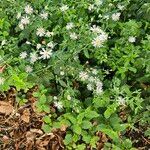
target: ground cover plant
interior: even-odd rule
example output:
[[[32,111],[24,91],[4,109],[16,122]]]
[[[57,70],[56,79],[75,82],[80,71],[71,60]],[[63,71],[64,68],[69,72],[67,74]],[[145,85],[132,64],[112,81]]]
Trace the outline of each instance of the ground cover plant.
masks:
[[[47,0],[1,0],[0,3],[0,149],[33,150],[111,150],[148,150],[150,147],[150,130],[149,126],[150,122],[150,27],[150,2],[147,0]]]

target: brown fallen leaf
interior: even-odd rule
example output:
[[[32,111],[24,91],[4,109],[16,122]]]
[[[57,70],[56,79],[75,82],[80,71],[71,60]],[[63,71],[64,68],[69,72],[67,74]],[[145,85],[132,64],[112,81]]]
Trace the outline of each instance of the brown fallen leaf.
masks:
[[[30,132],[37,133],[37,134],[41,134],[42,136],[43,132],[43,131],[39,129],[30,129]]]
[[[13,106],[8,102],[0,101],[0,113],[8,115],[11,114],[14,110]]]
[[[33,141],[35,137],[35,134],[29,131],[26,132],[26,137],[27,141]]]
[[[25,109],[23,112],[23,116],[22,114],[21,118],[24,122],[29,123],[30,119],[30,113],[29,109]]]
[[[4,135],[2,139],[4,143],[8,143],[9,141],[9,137],[5,135]]]
[[[26,150],[32,150],[33,148],[34,142],[35,134],[29,131],[27,132],[26,133]]]

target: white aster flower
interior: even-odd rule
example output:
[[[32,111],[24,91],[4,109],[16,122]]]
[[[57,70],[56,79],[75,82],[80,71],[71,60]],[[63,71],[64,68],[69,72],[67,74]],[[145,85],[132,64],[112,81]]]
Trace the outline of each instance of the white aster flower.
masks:
[[[87,79],[91,82],[94,82],[95,80],[96,79],[92,76],[91,76]]]
[[[21,59],[23,59],[27,57],[27,52],[25,50],[23,53],[22,51],[20,55]]]
[[[111,3],[109,3],[109,7],[112,7],[114,5]]]
[[[65,74],[64,71],[60,71],[60,75],[63,76]]]
[[[71,100],[71,96],[69,95],[67,95],[67,100]]]
[[[48,13],[46,12],[44,12],[40,14],[40,17],[43,19],[48,19]]]
[[[78,38],[77,34],[73,32],[73,33],[70,34],[70,37],[72,40],[76,40]]]
[[[101,18],[102,18],[102,14],[99,14],[98,17]]]
[[[64,12],[70,8],[66,5],[62,5],[60,8],[61,11]]]
[[[75,25],[71,22],[69,23],[67,23],[66,28],[68,30],[72,29],[74,26]]]
[[[102,90],[103,86],[103,83],[100,81],[99,80],[96,84],[96,94],[101,94],[103,92],[103,88]]]
[[[124,6],[120,4],[119,3],[117,7],[119,8],[117,9],[123,10],[124,8]]]
[[[24,25],[21,23],[19,23],[19,27],[22,31],[24,29]]]
[[[108,34],[104,32],[102,32],[99,36],[101,39],[101,41],[105,42],[108,38]]]
[[[47,31],[45,35],[48,37],[50,37],[54,35],[54,32],[51,32]]]
[[[29,17],[28,16],[24,16],[23,18],[22,16],[21,23],[21,24],[26,25],[30,23]]]
[[[46,50],[43,48],[40,52],[41,57],[39,58],[42,59],[49,59],[50,58],[52,54],[52,50]]]
[[[98,35],[97,37],[93,39],[92,43],[94,47],[102,47],[103,42],[101,40]]]
[[[79,74],[79,78],[83,81],[87,80],[89,76],[88,76],[87,72],[83,71],[82,70]]]
[[[3,77],[0,77],[0,85],[3,85],[5,80]]]
[[[30,45],[32,43],[28,41],[24,42],[28,45]]]
[[[18,15],[16,17],[18,20],[21,16],[21,13],[20,12],[16,14]]]
[[[28,14],[32,14],[33,13],[33,9],[30,5],[26,5],[28,6],[25,6],[25,12]]]
[[[132,36],[131,35],[128,39],[128,40],[130,43],[134,43],[136,40],[136,38]]]
[[[58,99],[57,96],[54,96],[53,99],[56,100]]]
[[[62,109],[63,107],[63,106],[62,102],[54,102],[54,106],[58,109]]]
[[[38,57],[36,53],[30,53],[30,61],[32,64],[38,60]]]
[[[45,29],[41,27],[37,29],[36,34],[37,36],[41,37],[45,35]]]
[[[105,33],[103,33],[99,35],[93,39],[92,44],[94,47],[99,47],[97,48],[104,46],[102,44],[108,39],[108,35]]]
[[[94,90],[93,89],[93,85],[90,83],[88,84],[87,85],[87,89],[90,91]]]
[[[93,69],[92,72],[95,76],[98,72],[97,69]]]
[[[74,59],[76,62],[79,58],[79,56],[77,55],[76,56],[75,54]]]
[[[117,21],[121,18],[120,17],[121,13],[114,13],[112,16],[112,20]]]
[[[2,40],[1,45],[2,46],[6,44],[6,40]]]
[[[117,100],[118,104],[121,105],[125,105],[126,101],[125,102],[125,98],[124,98],[120,96],[119,96]]]
[[[31,73],[33,70],[34,69],[30,66],[26,66],[25,70],[27,73]]]
[[[98,27],[99,26],[93,25],[90,29],[92,32],[96,34],[104,32]]]
[[[55,45],[52,41],[48,43],[47,46],[48,47],[52,49],[53,49]]]
[[[88,8],[89,11],[91,11],[95,9],[94,5],[92,4],[90,4]]]
[[[38,50],[43,46],[41,44],[37,44],[36,47]]]

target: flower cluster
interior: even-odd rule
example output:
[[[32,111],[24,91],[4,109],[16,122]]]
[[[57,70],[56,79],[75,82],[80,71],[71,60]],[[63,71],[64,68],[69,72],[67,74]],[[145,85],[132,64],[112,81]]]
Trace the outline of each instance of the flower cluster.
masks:
[[[30,17],[33,12],[33,8],[29,5],[27,5],[26,7],[25,5],[24,12],[23,16],[20,15],[23,15],[19,12],[17,15],[17,19],[20,19],[19,26],[19,27],[22,31],[25,27],[27,25],[30,23]]]
[[[61,101],[58,101],[58,97],[56,96],[53,97],[54,101],[54,106],[59,110],[61,110],[63,107],[63,105]]]
[[[107,41],[108,37],[108,34],[106,33],[101,29],[97,26],[95,25],[93,25],[90,29],[94,35],[95,36],[93,40],[92,39],[92,44],[93,46],[98,48],[103,46],[104,42]]]
[[[81,71],[79,74],[79,78],[80,80],[85,82],[86,84],[87,82],[87,88],[89,91],[93,91],[94,93],[98,95],[102,94],[103,90],[103,84],[99,79],[97,76],[98,72],[97,69],[95,69],[91,68],[90,70],[86,71]]]
[[[33,16],[32,15],[34,11],[34,10],[30,5],[26,5],[24,8],[24,12],[22,13],[19,12],[16,17],[19,21],[20,19],[19,25],[18,25],[21,30],[23,30],[26,26],[30,24]],[[43,19],[47,20],[48,18],[48,13],[43,11],[39,14],[37,15],[42,19]]]
[[[50,42],[46,44],[46,42],[43,42],[43,44],[38,43],[37,45],[36,43],[36,46],[37,50],[32,52],[29,52],[29,53],[26,51],[24,51],[20,53],[20,57],[21,59],[25,59],[29,62],[31,63],[29,64],[34,64],[37,60],[41,60],[41,59],[43,60],[48,59],[52,56],[53,52],[52,51],[55,46],[55,43],[52,41],[50,41]],[[32,72],[33,68],[30,66],[26,66],[25,70],[29,73]],[[30,42],[31,46],[32,46],[32,45]]]

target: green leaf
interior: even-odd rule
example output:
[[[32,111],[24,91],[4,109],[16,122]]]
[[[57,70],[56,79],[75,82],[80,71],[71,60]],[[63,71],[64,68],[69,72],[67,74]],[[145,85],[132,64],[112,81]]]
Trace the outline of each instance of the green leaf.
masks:
[[[130,139],[126,139],[125,141],[124,139],[124,146],[127,150],[128,147],[128,149],[132,148],[132,141]]]
[[[83,119],[85,116],[85,114],[84,113],[80,113],[77,117],[77,120],[78,124],[81,124]]]
[[[100,116],[96,111],[92,111],[88,109],[85,111],[85,117],[89,119],[90,120],[94,118],[96,118]]]
[[[92,137],[90,136],[92,135],[83,135],[82,139],[83,137],[83,141],[84,141],[88,144],[89,144]]]
[[[72,114],[68,113],[67,112],[64,116],[65,118],[72,122],[72,124],[76,124],[76,119]]]
[[[150,139],[150,128],[149,128],[145,131],[144,135],[145,134],[146,137],[147,135]]]
[[[59,80],[59,82],[61,86],[66,87],[67,86],[65,82],[63,80]]]
[[[110,128],[109,130],[106,125],[102,124],[98,126],[97,129],[97,130],[102,132],[106,134],[112,139],[116,142],[119,140],[119,137],[117,132],[113,131],[114,130]]]
[[[64,142],[65,145],[67,145],[71,143],[72,141],[72,135],[71,134],[67,134],[65,137]]]
[[[51,124],[51,120],[50,116],[45,116],[44,118],[43,116],[43,121],[48,124]]]
[[[47,124],[43,124],[42,127],[43,131],[46,133],[47,133],[51,132],[51,126]]]
[[[43,104],[43,111],[47,112],[45,113],[50,113],[50,106],[45,104],[44,106]]]
[[[80,126],[76,125],[74,125],[72,126],[73,132],[74,132],[79,135],[80,135],[82,130]]]
[[[91,138],[93,139],[90,140],[90,145],[93,147],[91,148],[96,148],[96,144],[99,139],[99,137],[95,136]]]
[[[104,113],[105,118],[107,119],[116,111],[117,105],[116,104],[112,104],[111,106],[110,104]]]
[[[85,129],[90,129],[92,127],[92,123],[90,121],[86,121],[86,120],[82,122],[82,128]]]
[[[40,98],[40,103],[45,103],[46,101],[46,96],[45,95],[41,95]]]
[[[79,144],[81,145],[77,145],[76,150],[85,150],[86,149],[86,145],[84,144]]]
[[[90,57],[89,54],[88,50],[87,49],[83,51],[85,56],[88,58]]]
[[[129,70],[135,73],[137,72],[137,69],[132,67],[129,67]]]
[[[40,93],[39,95],[39,92],[34,92],[33,95],[35,97],[39,97]]]
[[[72,142],[77,142],[79,140],[80,136],[81,135],[74,134],[72,140],[74,141]]]

